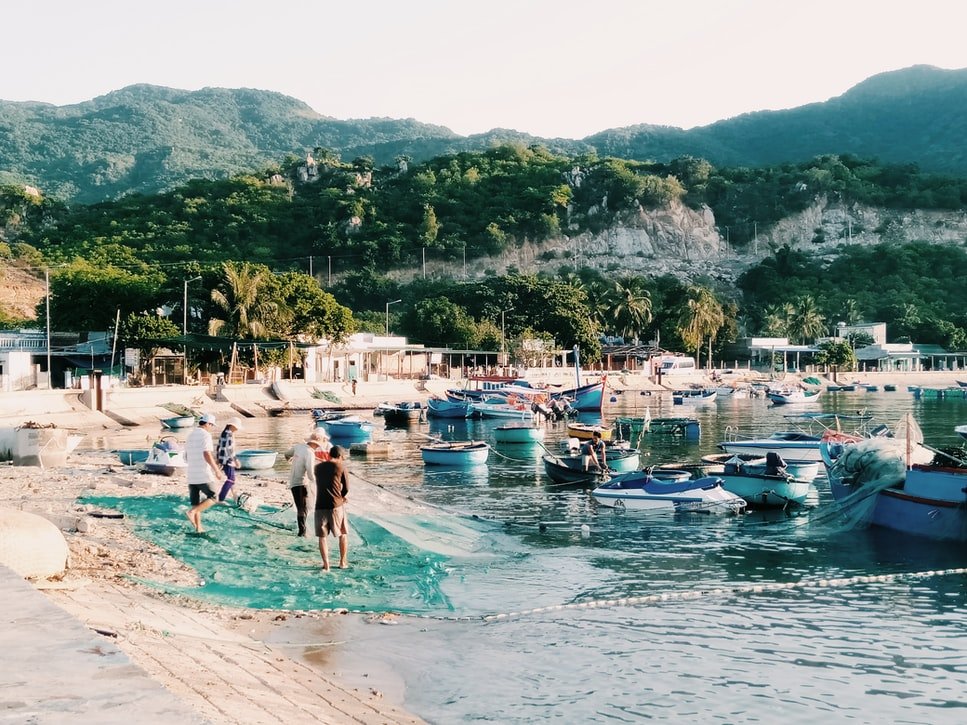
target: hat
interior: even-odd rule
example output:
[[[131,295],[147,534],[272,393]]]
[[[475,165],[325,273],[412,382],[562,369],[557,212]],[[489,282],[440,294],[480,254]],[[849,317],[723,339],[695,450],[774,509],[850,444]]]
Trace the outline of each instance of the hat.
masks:
[[[216,417],[212,414],[205,414],[200,417],[199,421],[199,425],[212,424],[216,423]]]
[[[238,417],[232,417],[227,421],[226,426],[233,426],[237,430],[242,430],[242,420]]]
[[[308,438],[306,443],[316,443],[321,444],[329,441],[329,437],[323,429],[316,428]]]

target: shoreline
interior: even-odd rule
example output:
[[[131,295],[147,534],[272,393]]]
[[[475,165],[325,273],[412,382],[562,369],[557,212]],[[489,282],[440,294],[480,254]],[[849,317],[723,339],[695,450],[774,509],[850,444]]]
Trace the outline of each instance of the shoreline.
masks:
[[[324,663],[311,664],[290,648],[270,644],[272,633],[292,618],[320,622],[340,640],[344,616],[360,620],[351,629],[364,625],[360,616],[327,612],[245,609],[163,592],[137,580],[155,581],[161,585],[190,586],[199,583],[198,573],[160,548],[138,537],[126,519],[92,517],[98,510],[78,500],[88,491],[113,496],[178,495],[188,500],[183,477],[143,476],[118,464],[116,457],[106,452],[73,453],[66,468],[45,470],[37,467],[0,466],[0,508],[22,510],[48,518],[62,531],[70,552],[70,565],[64,575],[47,580],[28,580],[34,589],[82,623],[89,630],[106,636],[141,670],[207,721],[216,723],[285,722],[310,714],[318,722],[422,723],[382,692],[345,685]],[[267,503],[283,503],[288,495],[288,487],[266,485],[258,491]],[[44,711],[41,703],[30,703],[31,707]]]

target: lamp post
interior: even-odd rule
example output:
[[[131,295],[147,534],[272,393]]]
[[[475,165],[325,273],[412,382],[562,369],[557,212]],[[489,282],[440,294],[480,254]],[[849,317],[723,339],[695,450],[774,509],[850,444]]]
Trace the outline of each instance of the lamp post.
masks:
[[[514,310],[512,308],[508,308],[501,311],[501,364],[506,366],[507,362],[506,356],[505,335],[505,312]]]
[[[183,312],[183,334],[187,335],[188,305],[188,284],[191,282],[201,280],[202,276],[198,276],[184,280]]]
[[[385,321],[386,319],[385,328],[385,334],[388,338],[389,334],[389,309],[390,305],[402,302],[401,298],[396,300],[386,302],[386,312]]]

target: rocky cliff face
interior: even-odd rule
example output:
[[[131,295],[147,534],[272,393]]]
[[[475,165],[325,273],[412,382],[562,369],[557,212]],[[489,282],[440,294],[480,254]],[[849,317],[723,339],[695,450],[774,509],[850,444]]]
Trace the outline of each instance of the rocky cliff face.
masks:
[[[843,204],[822,197],[803,212],[782,220],[770,228],[760,229],[757,242],[738,248],[728,244],[718,231],[712,211],[706,207],[696,211],[676,202],[660,210],[642,210],[623,223],[596,234],[584,234],[537,243],[526,242],[498,257],[468,261],[468,277],[480,277],[487,273],[502,274],[512,270],[528,273],[557,273],[578,267],[590,267],[610,276],[626,274],[648,276],[671,274],[685,281],[707,280],[730,285],[745,270],[784,245],[833,261],[843,245],[914,241],[963,245],[967,240],[967,213],[924,210],[895,210]],[[427,264],[428,273],[452,277],[454,270],[451,265]]]

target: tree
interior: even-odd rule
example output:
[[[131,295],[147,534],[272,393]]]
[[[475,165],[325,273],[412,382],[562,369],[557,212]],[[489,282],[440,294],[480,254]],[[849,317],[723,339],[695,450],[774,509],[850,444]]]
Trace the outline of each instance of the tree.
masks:
[[[269,332],[287,339],[299,338],[310,341],[326,338],[334,342],[342,342],[356,330],[351,310],[339,304],[332,295],[322,290],[315,279],[304,273],[288,272],[268,277],[266,284],[266,292],[274,304],[273,314],[269,322]]]
[[[118,335],[125,347],[136,348],[141,354],[137,374],[139,378],[144,368],[162,345],[161,341],[180,336],[182,330],[168,318],[151,313],[130,313],[121,320]]]
[[[690,286],[687,291],[687,298],[681,309],[679,316],[678,332],[688,348],[695,351],[697,363],[703,341],[707,338],[709,349],[707,361],[707,366],[711,367],[711,350],[712,342],[719,330],[724,325],[724,313],[721,304],[710,289],[700,286]]]
[[[608,297],[610,309],[611,324],[621,336],[639,339],[643,338],[645,328],[653,320],[651,298],[644,279],[639,277],[624,277],[614,281]]]
[[[223,280],[211,293],[212,302],[221,312],[222,316],[209,320],[209,334],[244,339],[257,339],[267,335],[268,329],[266,323],[270,316],[277,312],[277,303],[268,299],[266,295],[261,294],[271,273],[267,267],[247,263],[227,262],[222,264]]]
[[[432,346],[443,346],[472,347],[476,345],[478,340],[478,332],[476,324],[465,309],[443,297],[436,297],[422,300],[414,305],[405,309],[403,316],[403,326],[408,335],[415,341]]]
[[[857,359],[853,348],[847,340],[838,340],[836,341],[826,341],[818,345],[819,349],[814,358],[815,362],[820,365],[823,365],[851,371],[855,370],[857,365]]]
[[[801,344],[805,344],[823,333],[825,319],[811,296],[807,295],[798,298],[792,302],[791,314],[788,319],[788,330],[791,337]]]

